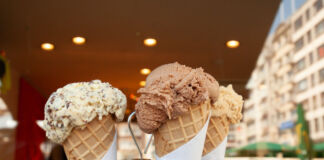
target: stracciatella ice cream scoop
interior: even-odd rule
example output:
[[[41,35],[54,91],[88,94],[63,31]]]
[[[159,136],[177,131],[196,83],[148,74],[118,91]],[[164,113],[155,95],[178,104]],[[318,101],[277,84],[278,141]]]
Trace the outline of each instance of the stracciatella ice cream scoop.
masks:
[[[62,143],[69,135],[73,128],[77,127],[81,127],[92,121],[94,118],[99,117],[99,119],[109,114],[114,114],[118,121],[123,119],[126,107],[126,98],[124,94],[118,89],[113,87],[108,83],[104,83],[99,80],[95,80],[90,82],[86,82],[72,83],[60,88],[50,96],[45,106],[45,120],[43,121],[44,129],[46,132],[46,136],[53,141],[58,143]]]

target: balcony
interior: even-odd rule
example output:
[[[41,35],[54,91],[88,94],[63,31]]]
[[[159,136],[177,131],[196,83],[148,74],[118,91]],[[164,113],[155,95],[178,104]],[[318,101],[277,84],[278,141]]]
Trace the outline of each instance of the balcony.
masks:
[[[291,101],[286,103],[281,107],[279,107],[283,110],[288,111],[292,109],[293,107],[294,109],[294,103]]]
[[[258,130],[255,125],[248,127],[246,131],[247,137],[254,136],[258,135],[257,134],[256,130],[257,131]]]
[[[268,96],[268,92],[265,87],[262,87],[262,90],[259,90],[257,93],[258,98],[261,99],[262,99]],[[265,86],[264,84],[263,86]]]
[[[282,94],[287,92],[290,91],[293,87],[293,83],[291,82],[287,82],[289,83],[286,83],[282,85],[281,86],[278,91],[278,93]]]
[[[264,130],[268,129],[269,126],[273,124],[274,123],[270,123],[269,120],[262,120],[261,125],[262,126],[266,126],[262,129]]]
[[[255,109],[249,109],[249,110],[243,113],[243,117],[244,121],[248,121],[253,120],[256,118]]]
[[[244,101],[244,109],[247,110],[253,107],[254,107],[254,101],[253,103],[252,99],[248,99]],[[251,95],[250,96],[251,98]]]
[[[278,76],[282,76],[292,70],[292,65],[288,63],[289,64],[286,64],[282,66],[276,71],[276,75]]]
[[[288,43],[287,43],[281,47],[276,52],[276,54],[274,58],[276,59],[280,59],[280,58],[288,53],[292,50],[294,46],[291,42],[291,38]]]
[[[262,130],[261,134],[262,140],[266,141],[269,140],[269,128],[270,127],[266,126],[262,128]]]

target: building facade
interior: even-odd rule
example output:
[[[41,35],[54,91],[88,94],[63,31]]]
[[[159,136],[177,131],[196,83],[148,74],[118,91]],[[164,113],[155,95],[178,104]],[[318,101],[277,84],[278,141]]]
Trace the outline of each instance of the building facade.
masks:
[[[268,36],[248,83],[246,87],[250,92],[249,97],[246,101],[244,107],[243,121],[240,125],[241,138],[235,140],[237,144],[244,145],[249,143],[265,141],[292,145],[296,145],[297,139],[294,126],[297,119],[296,104],[302,104],[305,111],[305,117],[309,124],[311,138],[315,143],[324,142],[324,43],[324,13],[323,0],[308,0],[287,19],[278,26],[273,33]]]

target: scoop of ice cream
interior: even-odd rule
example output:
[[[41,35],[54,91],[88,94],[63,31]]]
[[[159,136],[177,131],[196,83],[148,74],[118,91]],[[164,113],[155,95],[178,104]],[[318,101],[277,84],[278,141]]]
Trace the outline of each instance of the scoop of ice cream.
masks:
[[[124,94],[118,89],[113,87],[108,83],[103,83],[99,80],[93,80],[95,81],[88,82],[72,83],[60,88],[50,96],[45,106],[45,119],[43,122],[44,128],[46,132],[46,136],[54,142],[61,143],[67,138],[74,127],[81,127],[85,125],[91,121],[96,117],[100,119],[104,116],[109,114],[114,114],[119,121],[123,119],[126,107],[126,98]]]
[[[188,111],[190,106],[199,105],[208,100],[215,102],[218,96],[218,82],[210,75],[204,72],[202,68],[193,69],[184,65],[180,65],[179,63],[172,63],[163,65],[153,70],[146,80],[146,86],[138,90],[141,95],[135,107],[137,120],[140,127],[145,133],[151,133],[157,129],[163,123],[168,119],[174,119]]]
[[[242,96],[239,95],[233,90],[232,85],[230,85],[226,87],[220,86],[219,91],[219,95],[218,99],[212,106],[212,116],[219,116],[226,115],[228,119],[231,123],[237,123],[241,120],[242,116],[241,112],[244,100],[243,102],[243,100]]]

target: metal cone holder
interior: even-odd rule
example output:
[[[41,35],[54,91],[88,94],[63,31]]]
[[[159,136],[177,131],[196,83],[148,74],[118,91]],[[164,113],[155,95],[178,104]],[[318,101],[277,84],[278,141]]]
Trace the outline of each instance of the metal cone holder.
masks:
[[[131,123],[132,119],[135,114],[135,112],[132,112],[128,118],[128,127],[133,140],[136,146],[140,156],[140,160],[143,160],[143,155],[142,151],[139,146],[136,140],[136,138],[133,131],[131,127]],[[144,152],[144,154],[146,154],[151,143],[152,142],[153,134],[151,134],[148,142],[145,147]]]

